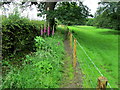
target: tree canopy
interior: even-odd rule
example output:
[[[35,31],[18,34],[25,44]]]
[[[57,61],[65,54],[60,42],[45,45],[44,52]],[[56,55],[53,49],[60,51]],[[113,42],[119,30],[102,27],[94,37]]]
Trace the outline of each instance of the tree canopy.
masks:
[[[77,24],[84,24],[86,19],[89,15],[89,8],[88,7],[83,5],[82,2],[78,2],[80,3],[78,4],[75,2],[61,2],[57,3],[54,7],[56,9],[51,9],[48,11],[43,12],[43,14],[47,14],[48,15],[47,19],[50,20],[54,18],[58,19],[62,24],[72,25]],[[51,4],[54,3],[53,1]],[[40,10],[42,10],[41,8]]]
[[[70,25],[79,24],[84,24],[86,20],[87,16],[88,18],[89,13],[88,9],[89,11],[88,7],[83,5],[82,2],[79,2],[79,6],[76,2],[63,2],[58,4],[58,8],[56,10],[56,18],[62,22],[64,24]]]
[[[96,13],[95,18],[94,24],[99,27],[107,28],[111,28],[115,29],[120,30],[120,22],[119,24],[120,18],[120,1],[118,2],[103,2],[99,3],[100,7],[98,9]]]
[[[27,1],[29,2],[23,2],[20,4],[21,6],[22,11],[24,11],[26,7],[31,7],[31,5],[36,5],[36,8],[37,6],[39,12],[41,12],[37,15],[40,16],[45,15],[46,13],[46,18],[50,25],[51,29],[52,29],[52,28],[55,23],[55,18],[63,24],[68,25],[81,24],[79,25],[84,24],[85,24],[86,19],[89,15],[89,8],[87,6],[83,5],[83,3],[79,1],[80,2],[33,2]],[[5,4],[11,4],[9,3],[2,3],[2,5]],[[49,7],[49,10],[46,9]]]

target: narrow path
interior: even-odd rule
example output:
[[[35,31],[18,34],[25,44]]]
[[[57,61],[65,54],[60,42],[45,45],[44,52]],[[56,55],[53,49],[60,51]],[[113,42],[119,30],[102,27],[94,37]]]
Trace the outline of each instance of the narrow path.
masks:
[[[64,42],[65,50],[66,50],[66,54],[64,62],[64,68],[63,72],[64,72],[62,81],[61,86],[61,88],[82,88],[82,76],[79,66],[78,62],[77,65],[76,69],[73,68],[72,61],[73,61],[72,56],[73,55],[72,50],[70,47],[69,42],[70,41],[66,39]]]

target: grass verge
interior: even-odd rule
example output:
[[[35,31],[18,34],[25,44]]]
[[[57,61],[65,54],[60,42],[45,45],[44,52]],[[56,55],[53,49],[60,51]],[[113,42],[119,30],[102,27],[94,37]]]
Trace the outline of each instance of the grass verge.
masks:
[[[36,43],[35,44],[37,48],[37,51],[29,55],[26,55],[24,62],[20,68],[17,68],[11,67],[11,71],[7,74],[3,80],[3,83],[2,88],[59,88],[59,84],[62,77],[62,71],[61,73],[62,68],[64,53],[63,34],[62,36],[61,32],[57,32],[54,36],[50,37],[43,38],[38,36],[35,39]]]

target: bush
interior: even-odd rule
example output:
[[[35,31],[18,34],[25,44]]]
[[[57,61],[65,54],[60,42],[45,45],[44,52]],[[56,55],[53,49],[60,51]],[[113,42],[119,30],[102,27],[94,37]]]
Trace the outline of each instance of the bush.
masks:
[[[11,15],[7,18],[4,18],[2,21],[2,34],[3,32],[2,41],[2,45],[3,57],[7,57],[11,55],[12,54],[16,54],[16,52],[31,51],[33,50],[34,44],[34,39],[36,35],[39,35],[40,30],[40,26],[37,24],[33,22],[37,22],[37,23],[40,21],[31,21],[26,18],[19,17],[19,15],[15,14],[16,15]]]
[[[63,63],[62,59],[64,55],[63,38],[64,37],[59,35],[61,34],[58,34],[53,37],[48,37],[45,39],[41,38],[43,37],[37,36],[35,39],[35,44],[37,48],[37,51],[31,55],[26,55],[26,59],[25,60],[22,68],[21,69],[13,68],[12,69],[9,73],[5,78],[3,82],[3,84],[2,88],[59,88],[59,83],[62,77],[62,71],[61,73]]]

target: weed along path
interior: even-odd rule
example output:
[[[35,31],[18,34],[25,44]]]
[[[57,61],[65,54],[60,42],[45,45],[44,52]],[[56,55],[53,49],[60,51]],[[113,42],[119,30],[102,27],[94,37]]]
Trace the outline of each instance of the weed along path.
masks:
[[[73,55],[72,57],[73,53],[73,52],[71,48],[70,47],[69,41],[67,38],[64,42],[64,46],[65,46],[66,53],[64,61],[64,66],[63,73],[64,71],[62,80],[61,85],[60,87],[63,88],[82,88],[82,75],[79,67],[73,68],[73,63],[72,65],[73,59]],[[77,66],[79,66],[78,64]]]

